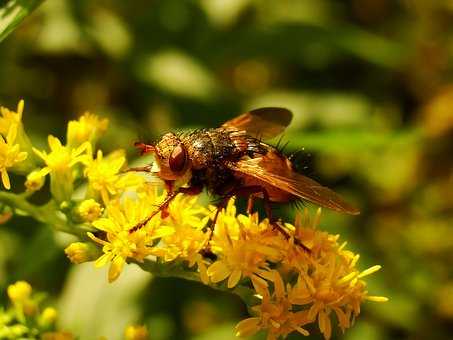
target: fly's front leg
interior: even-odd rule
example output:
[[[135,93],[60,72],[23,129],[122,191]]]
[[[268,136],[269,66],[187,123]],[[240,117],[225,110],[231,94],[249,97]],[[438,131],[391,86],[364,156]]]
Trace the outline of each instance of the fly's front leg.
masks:
[[[145,172],[150,173],[151,171],[151,166],[147,165],[146,166],[134,167],[129,168],[123,171],[126,172]]]
[[[144,226],[155,216],[159,213],[162,213],[162,218],[165,218],[169,216],[168,207],[172,200],[180,193],[190,195],[195,195],[199,194],[203,189],[199,187],[179,188],[173,191],[173,185],[172,181],[166,181],[167,190],[167,195],[163,202],[159,205],[157,209],[141,222],[137,224],[129,230],[129,233],[132,233],[140,229]]]

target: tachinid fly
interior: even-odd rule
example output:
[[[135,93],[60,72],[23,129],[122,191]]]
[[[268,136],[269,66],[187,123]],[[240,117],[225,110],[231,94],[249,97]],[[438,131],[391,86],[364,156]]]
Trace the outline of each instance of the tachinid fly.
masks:
[[[266,212],[274,227],[288,237],[286,230],[272,218],[271,203],[285,203],[301,199],[336,211],[356,215],[359,211],[347,203],[336,193],[313,180],[295,171],[290,160],[276,148],[262,141],[281,134],[291,121],[292,113],[287,109],[270,107],[253,110],[228,121],[218,128],[203,129],[180,135],[167,132],[156,145],[136,143],[142,154],[152,152],[155,156],[155,163],[151,166],[129,169],[133,171],[142,171],[153,172],[165,182],[168,193],[164,202],[152,215],[130,230],[132,232],[140,228],[159,212],[165,214],[169,203],[179,193],[193,195],[201,192],[204,187],[211,193],[220,196],[222,200],[218,207],[217,213],[223,208],[232,196],[248,196],[248,211],[252,210],[255,197],[263,199]],[[186,183],[182,186],[175,188],[175,181]]]

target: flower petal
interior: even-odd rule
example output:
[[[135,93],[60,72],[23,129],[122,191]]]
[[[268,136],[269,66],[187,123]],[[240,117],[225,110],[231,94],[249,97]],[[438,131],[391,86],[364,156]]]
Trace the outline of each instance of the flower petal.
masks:
[[[207,269],[207,273],[210,278],[212,282],[216,283],[222,281],[228,277],[231,273],[231,269],[226,265],[224,261],[219,260],[214,263]]]
[[[234,269],[230,275],[228,279],[228,283],[227,284],[228,288],[232,288],[236,286],[240,280],[242,275],[242,274],[241,270],[237,269]]]

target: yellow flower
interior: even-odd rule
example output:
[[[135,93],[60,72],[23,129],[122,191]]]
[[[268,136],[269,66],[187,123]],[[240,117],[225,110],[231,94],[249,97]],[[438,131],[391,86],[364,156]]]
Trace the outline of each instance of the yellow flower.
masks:
[[[33,300],[31,295],[32,293],[32,287],[27,282],[23,281],[19,281],[9,286],[8,286],[7,290],[8,296],[13,304],[18,308],[19,308],[20,312],[26,315],[34,315],[37,311],[37,303]]]
[[[104,254],[95,262],[95,267],[100,267],[110,262],[110,267],[108,276],[109,282],[116,280],[121,273],[126,260],[130,258],[139,261],[143,261],[143,259],[151,253],[151,249],[157,240],[174,233],[174,228],[163,226],[161,222],[160,213],[152,219],[144,226],[131,234],[130,229],[145,219],[156,208],[153,204],[159,198],[155,197],[154,200],[125,198],[122,202],[118,200],[111,201],[107,207],[107,217],[99,219],[93,222],[93,226],[105,233],[105,239],[97,237],[92,233],[88,233],[89,238],[102,245]]]
[[[126,160],[123,149],[113,152],[106,157],[104,157],[102,151],[98,150],[96,159],[91,159],[86,166],[84,174],[88,179],[89,186],[87,195],[97,197],[99,194],[105,204],[109,201],[111,196],[115,196],[120,194],[127,188],[137,186],[143,183],[143,178],[134,173],[130,173],[120,174],[121,169],[125,166]]]
[[[74,242],[64,249],[65,253],[71,262],[76,264],[80,264],[86,262],[91,261],[95,259],[97,254],[96,248],[94,248],[92,244],[81,242]]]
[[[34,192],[40,190],[44,184],[45,180],[45,175],[43,171],[41,170],[35,170],[30,173],[27,176],[25,183],[26,191],[29,192]]]
[[[67,132],[67,145],[71,147],[77,147],[85,142],[89,142],[94,146],[97,140],[97,139],[103,135],[107,129],[108,125],[108,118],[101,119],[97,116],[86,111],[78,120],[73,120],[68,123]]]
[[[8,296],[13,303],[23,303],[30,299],[32,291],[32,288],[30,284],[24,281],[19,281],[9,286],[8,286],[7,290]]]
[[[46,166],[40,170],[40,175],[44,176],[50,173],[51,179],[51,191],[56,200],[60,202],[70,199],[73,191],[74,174],[72,168],[79,163],[88,163],[89,158],[85,151],[90,150],[90,145],[87,141],[75,149],[67,146],[63,146],[59,139],[49,134],[48,138],[48,142],[50,149],[50,154],[33,148],[34,152],[45,162]]]
[[[218,256],[218,260],[209,266],[207,273],[213,283],[219,282],[228,278],[227,284],[229,289],[236,286],[242,277],[248,277],[257,280],[262,280],[261,276],[269,269],[269,262],[277,261],[280,257],[280,251],[271,245],[270,238],[275,239],[281,239],[280,235],[273,231],[267,219],[259,222],[257,214],[246,216],[243,215],[235,216],[234,200],[231,199],[226,210],[221,212],[218,216],[213,238],[210,243],[213,252]]]
[[[89,199],[82,201],[79,205],[77,209],[80,216],[84,222],[92,222],[100,217],[101,214],[103,209],[101,205],[93,199]]]
[[[303,335],[308,336],[309,332],[302,327],[310,322],[307,311],[296,311],[290,300],[288,298],[284,282],[280,275],[277,271],[270,271],[267,276],[272,280],[274,288],[272,294],[267,287],[259,283],[254,282],[254,287],[258,295],[262,300],[261,304],[251,308],[258,316],[246,319],[238,323],[236,327],[236,336],[250,336],[262,329],[266,329],[268,333],[267,340],[273,340],[281,337],[285,337],[294,331],[296,331]]]
[[[27,152],[20,152],[20,146],[17,144],[15,144],[17,130],[17,126],[11,125],[7,134],[6,139],[2,137],[0,139],[0,172],[2,180],[3,185],[6,189],[10,190],[10,183],[9,176],[7,170],[13,167],[18,163],[24,161],[27,157]]]
[[[275,270],[261,273],[261,277],[268,282],[264,283],[251,279],[258,294],[263,297],[262,303],[253,309],[259,316],[247,319],[238,324],[238,335],[252,334],[260,329],[267,329],[270,340],[281,336],[286,336],[292,329],[304,334],[303,329],[296,328],[316,321],[325,339],[330,339],[332,332],[331,316],[335,314],[340,328],[344,331],[351,326],[353,320],[360,312],[360,305],[365,300],[380,302],[387,301],[385,297],[369,296],[363,278],[379,270],[381,266],[374,266],[362,272],[358,271],[356,267],[359,256],[344,249],[346,244],[338,245],[338,237],[316,229],[319,222],[320,210],[312,221],[305,210],[304,216],[297,215],[295,225],[286,224],[288,229],[294,231],[295,237],[312,250],[310,253],[304,252],[292,241],[280,242],[276,239],[275,246],[280,248],[284,256],[278,263]],[[273,285],[273,292],[269,293],[267,286],[269,282]],[[284,278],[288,281],[285,285]]]
[[[16,126],[17,127],[21,124],[24,106],[24,101],[20,100],[17,106],[16,112],[12,111],[5,107],[0,107],[0,111],[1,115],[0,120],[0,133],[4,135],[6,135],[12,126]]]
[[[203,231],[209,218],[210,211],[197,203],[197,197],[178,195],[173,201],[168,210],[169,214],[168,218],[162,221],[163,225],[174,228],[175,232],[162,238],[162,242],[166,246],[156,247],[152,250],[152,254],[160,257],[166,262],[177,260],[187,261],[189,269],[197,264],[201,279],[203,283],[208,284],[208,279],[205,262],[200,252],[207,246],[211,233],[210,229]]]
[[[56,309],[51,307],[46,307],[43,311],[40,316],[39,321],[40,326],[44,328],[48,328],[53,325],[56,321],[57,319],[58,313]]]
[[[24,101],[20,100],[17,106],[16,112],[10,110],[4,107],[0,107],[0,132],[4,137],[8,134],[11,129],[14,129],[16,135],[15,139],[21,150],[29,154],[26,160],[19,165],[17,167],[18,172],[25,173],[29,172],[36,166],[34,156],[32,153],[32,145],[27,135],[24,130],[22,122],[22,118],[24,107]]]
[[[125,330],[124,336],[126,340],[148,340],[149,338],[149,333],[146,326],[140,325],[142,326],[134,326],[130,325],[132,326],[128,326]]]

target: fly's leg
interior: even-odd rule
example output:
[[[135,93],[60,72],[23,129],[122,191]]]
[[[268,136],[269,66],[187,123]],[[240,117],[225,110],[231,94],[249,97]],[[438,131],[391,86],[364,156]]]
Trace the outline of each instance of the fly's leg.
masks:
[[[247,205],[247,212],[249,215],[253,213],[253,208],[255,201],[255,197],[256,199],[255,195],[251,194],[248,198]]]
[[[216,212],[211,224],[211,229],[215,229],[214,228],[215,225],[220,212],[224,209],[225,209],[228,203],[228,202],[234,195],[229,194],[225,196],[224,196],[221,201],[217,206],[216,208]]]
[[[249,196],[248,207],[249,208],[251,204],[252,208],[256,193],[257,194],[262,194],[263,198],[264,205],[265,211],[270,223],[274,229],[280,232],[286,239],[290,239],[291,236],[288,232],[278,221],[273,218],[271,203],[269,195],[266,189],[260,186],[248,186],[244,187],[236,188],[230,192],[229,197],[234,196]],[[310,249],[305,246],[298,238],[294,238],[294,243],[305,251],[309,253]]]
[[[271,202],[268,195],[267,191],[263,188],[262,191],[264,202],[265,211],[270,223],[273,227],[275,229],[281,233],[287,240],[289,240],[291,236],[288,232],[277,220],[273,219],[272,215]],[[298,239],[294,237],[294,244],[302,248],[305,252],[309,253],[312,251],[307,247]]]
[[[175,192],[168,193],[163,203],[162,203],[158,206],[157,210],[150,214],[150,215],[130,229],[129,230],[130,234],[140,229],[146,225],[151,219],[159,213],[161,212],[165,215],[168,214],[167,210],[168,206],[172,200],[176,197],[179,192],[177,191],[173,191]]]
[[[147,165],[146,166],[134,167],[126,169],[124,172],[151,172],[151,166]]]
[[[155,216],[159,213],[162,213],[162,217],[164,218],[168,216],[168,207],[172,200],[180,193],[190,195],[197,195],[202,191],[202,187],[198,187],[180,188],[176,191],[172,190],[172,185],[166,182],[167,189],[171,188],[168,192],[166,197],[164,201],[160,204],[156,210],[143,220],[130,229],[128,233],[132,233],[140,229],[144,226]]]

